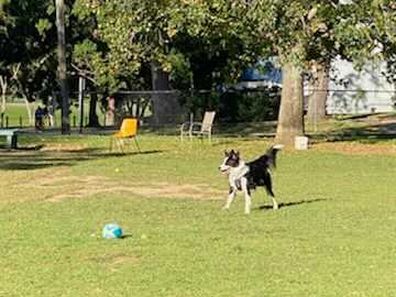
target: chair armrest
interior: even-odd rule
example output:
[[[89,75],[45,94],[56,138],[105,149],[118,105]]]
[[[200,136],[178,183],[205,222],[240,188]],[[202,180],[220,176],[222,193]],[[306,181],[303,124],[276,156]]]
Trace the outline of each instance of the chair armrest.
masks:
[[[192,123],[191,124],[191,128],[195,127],[196,126],[201,127],[202,125],[202,123],[200,122],[194,122]]]
[[[183,133],[184,129],[185,131],[188,126],[189,129],[190,123],[191,122],[185,122],[180,125],[180,129]]]
[[[193,130],[193,128],[197,126],[200,127],[202,126],[202,123],[198,122],[183,122],[185,123],[181,124],[180,129],[183,131],[187,126],[189,130]]]

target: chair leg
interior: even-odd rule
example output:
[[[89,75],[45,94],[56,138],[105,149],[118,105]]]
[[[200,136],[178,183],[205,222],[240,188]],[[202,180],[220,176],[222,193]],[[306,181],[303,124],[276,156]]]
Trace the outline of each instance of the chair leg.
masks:
[[[120,149],[122,153],[125,153],[125,144],[123,139],[120,139],[119,141],[120,145]]]
[[[134,140],[139,153],[141,152],[137,139],[137,135],[136,137],[135,135]]]
[[[182,143],[184,139],[183,135],[184,137],[184,132],[182,127],[180,130],[180,140]]]
[[[115,139],[116,145],[118,149],[118,151],[123,152],[122,144],[121,141],[123,140],[116,138]]]
[[[112,152],[113,144],[113,137],[110,138],[109,152]]]
[[[189,131],[189,138],[191,142],[193,138],[193,134],[191,128]]]

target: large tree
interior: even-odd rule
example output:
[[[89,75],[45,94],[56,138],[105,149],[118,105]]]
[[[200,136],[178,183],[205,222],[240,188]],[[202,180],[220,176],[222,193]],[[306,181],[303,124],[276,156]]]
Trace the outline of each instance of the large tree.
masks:
[[[122,81],[129,81],[130,86],[137,86],[133,81],[139,73],[143,63],[160,63],[166,71],[166,44],[170,41],[166,31],[166,21],[165,8],[151,1],[106,1],[78,0],[74,8],[74,13],[86,22],[91,22],[92,36],[79,44],[75,49],[74,59],[78,66],[87,71],[92,79],[98,87],[116,91]]]
[[[313,63],[326,64],[337,51],[333,31],[338,5],[333,1],[309,1],[303,0],[295,1],[258,0],[250,2],[248,17],[261,20],[257,29],[258,39],[266,46],[270,40],[272,54],[278,56],[283,68],[283,86],[276,138],[277,142],[290,146],[294,143],[295,136],[304,135],[303,73],[310,68]]]
[[[39,0],[35,1],[19,0],[8,1],[0,0],[0,53],[1,73],[3,80],[8,82],[8,87],[11,83],[17,87],[17,94],[26,100],[27,103],[39,100],[45,100],[54,93],[56,93],[60,88],[56,78],[57,63],[57,34],[55,1],[51,0]],[[84,39],[87,33],[84,26],[80,26],[75,18],[69,13],[74,4],[75,0],[65,0],[65,29],[66,39],[65,58],[68,64],[70,63],[71,52],[73,48],[73,44]],[[65,109],[63,118],[67,119],[68,113]]]
[[[60,87],[60,91],[62,103],[61,104],[62,107],[61,112],[61,128],[62,134],[70,134],[70,121],[69,112],[70,108],[69,103],[69,96],[67,82],[67,75],[66,52],[65,24],[65,4],[64,0],[56,0],[56,19],[58,42],[58,80]]]
[[[151,85],[153,90],[168,89],[170,84],[179,89],[213,89],[216,85],[226,82],[236,82],[243,66],[252,61],[251,57],[260,54],[252,49],[261,51],[262,47],[256,46],[256,42],[247,38],[254,28],[253,24],[240,22],[241,8],[247,6],[241,2],[207,1],[147,1],[108,1],[78,0],[74,10],[79,17],[86,20],[94,19],[94,36],[75,47],[74,58],[77,67],[86,71],[97,87],[116,91],[120,86],[125,85],[130,89],[137,89],[147,86],[147,82],[142,84],[142,73],[147,73],[147,69],[151,70]],[[161,102],[156,98],[152,98],[154,102]],[[162,106],[158,103],[157,108]]]
[[[47,96],[54,87],[55,77],[56,60],[53,57],[55,41],[52,34],[54,31],[53,23],[51,19],[51,7],[54,7],[49,0],[39,0],[34,2],[28,1],[16,0],[14,1],[3,1],[2,10],[2,21],[0,21],[0,60],[2,64],[1,74],[10,82],[12,80],[17,87],[17,93],[28,103]],[[30,108],[27,109],[31,119]]]
[[[320,63],[315,61],[312,64],[308,78],[309,87],[308,90],[309,94],[306,119],[310,122],[316,124],[320,121],[324,119],[326,115],[326,104],[328,92],[328,87],[330,79],[330,61],[324,63]]]

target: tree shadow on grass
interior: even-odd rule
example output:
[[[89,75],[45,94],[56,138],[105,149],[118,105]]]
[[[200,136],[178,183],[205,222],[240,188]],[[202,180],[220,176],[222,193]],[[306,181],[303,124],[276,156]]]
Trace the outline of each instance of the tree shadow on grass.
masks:
[[[323,198],[318,198],[316,199],[307,200],[293,201],[295,202],[279,203],[278,205],[279,209],[286,207],[291,207],[306,204],[314,203],[328,200]],[[262,210],[273,209],[273,206],[271,205],[262,205],[257,208],[258,210]]]
[[[394,139],[396,138],[396,129],[393,131],[387,131],[388,128],[383,125],[375,125],[358,128],[349,128],[343,129],[339,131],[320,134],[312,135],[312,139],[317,142],[325,141],[328,142],[340,142],[342,141],[371,143],[375,144],[376,143]],[[391,125],[387,125],[388,127]]]
[[[80,162],[85,161],[118,157],[127,157],[136,156],[144,154],[150,154],[161,153],[161,150],[153,150],[138,152],[128,152],[124,153],[114,152],[108,152],[98,149],[89,148],[80,150],[45,151],[26,149],[0,152],[0,170],[31,170],[61,166],[73,166]]]
[[[368,115],[357,117],[353,119],[360,122],[360,126],[352,127],[346,127],[335,129],[331,131],[323,133],[316,133],[310,136],[315,141],[337,142],[342,141],[353,141],[376,144],[375,143],[384,141],[394,139],[396,138],[396,117],[392,116],[380,115],[376,116],[376,118],[372,119]]]

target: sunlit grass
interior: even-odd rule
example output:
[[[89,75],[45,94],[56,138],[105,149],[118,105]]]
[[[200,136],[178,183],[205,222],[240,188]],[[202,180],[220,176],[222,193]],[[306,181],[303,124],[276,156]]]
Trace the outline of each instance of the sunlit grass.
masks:
[[[253,210],[250,216],[243,215],[243,202],[240,196],[229,211],[221,211],[222,195],[211,194],[212,188],[227,195],[226,179],[216,172],[225,148],[239,149],[247,160],[265,151],[271,142],[260,139],[215,139],[212,145],[198,141],[181,143],[175,136],[159,136],[143,135],[138,139],[143,152],[139,155],[133,147],[127,155],[109,154],[108,149],[108,136],[56,137],[39,136],[23,138],[20,145],[27,147],[44,145],[43,149],[0,154],[0,254],[0,296],[256,296],[385,296],[393,296],[396,291],[395,277],[396,199],[396,160],[393,155],[373,154],[358,155],[322,151],[317,149],[301,152],[281,151],[277,168],[274,172],[274,186],[281,209],[273,212],[263,190],[254,193]],[[184,197],[148,195],[134,194],[133,189],[157,183],[168,186],[199,185],[201,191],[208,191],[208,197],[193,199],[187,189]],[[105,240],[100,237],[102,225],[117,221],[128,236],[121,240]],[[130,188],[131,192],[116,190],[117,183]],[[107,187],[113,187],[114,191],[103,191]],[[61,199],[51,199],[64,193]],[[104,189],[95,193],[95,187]]]

